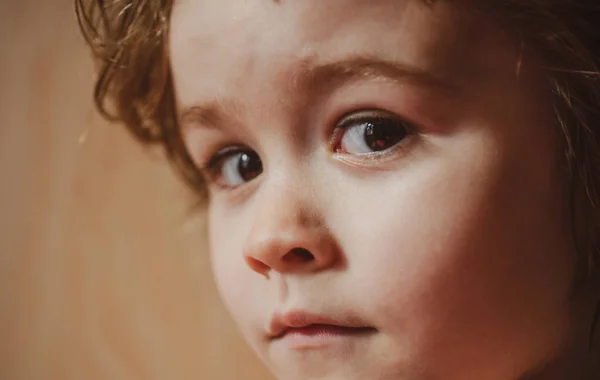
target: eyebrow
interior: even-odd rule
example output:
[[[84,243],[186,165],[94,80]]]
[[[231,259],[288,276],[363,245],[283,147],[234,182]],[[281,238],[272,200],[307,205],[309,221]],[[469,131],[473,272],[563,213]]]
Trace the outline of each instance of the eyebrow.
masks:
[[[458,90],[453,84],[430,72],[398,62],[385,60],[369,57],[358,56],[351,58],[319,65],[314,65],[306,61],[302,63],[298,74],[293,76],[290,82],[291,94],[313,94],[323,92],[330,92],[344,84],[362,79],[377,79],[390,80],[398,82],[407,81],[413,82],[419,86],[428,88],[447,93],[454,93]],[[197,126],[208,128],[220,128],[227,120],[240,118],[241,106],[231,99],[222,98],[201,104],[197,104],[183,108],[180,114],[180,121],[184,127]]]

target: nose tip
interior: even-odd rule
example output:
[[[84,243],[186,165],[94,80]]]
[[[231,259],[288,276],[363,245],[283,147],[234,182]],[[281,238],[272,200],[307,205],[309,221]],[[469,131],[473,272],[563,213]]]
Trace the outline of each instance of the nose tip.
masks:
[[[262,192],[255,200],[254,207],[256,214],[243,248],[244,259],[252,270],[267,277],[271,270],[281,274],[293,272],[304,273],[317,272],[327,269],[335,263],[340,255],[335,239],[325,219],[324,210],[315,191],[303,187],[303,191],[298,191],[298,180],[297,176],[290,179],[285,172],[282,176],[274,177],[273,182],[263,182]],[[310,184],[306,181],[301,182],[305,184]]]

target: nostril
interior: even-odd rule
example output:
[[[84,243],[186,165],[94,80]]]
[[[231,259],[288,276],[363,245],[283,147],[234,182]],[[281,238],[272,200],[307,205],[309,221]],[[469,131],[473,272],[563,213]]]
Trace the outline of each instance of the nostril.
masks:
[[[301,248],[294,248],[283,258],[286,260],[295,260],[305,262],[311,261],[315,259],[314,255],[309,251],[307,249]]]

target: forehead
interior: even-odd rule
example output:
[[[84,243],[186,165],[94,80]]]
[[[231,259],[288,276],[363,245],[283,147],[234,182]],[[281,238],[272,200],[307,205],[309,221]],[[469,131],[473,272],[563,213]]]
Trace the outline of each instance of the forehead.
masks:
[[[226,96],[245,87],[257,88],[259,82],[261,90],[270,90],[269,86],[284,83],[294,77],[299,68],[309,62],[315,64],[332,62],[350,56],[370,56],[403,63],[437,75],[455,79],[465,75],[474,75],[475,71],[486,71],[485,65],[498,63],[497,50],[490,61],[489,49],[491,34],[496,34],[489,24],[459,6],[453,1],[436,1],[432,6],[423,0],[305,0],[301,1],[245,0],[179,0],[174,8],[171,21],[170,53],[178,101],[185,103]]]

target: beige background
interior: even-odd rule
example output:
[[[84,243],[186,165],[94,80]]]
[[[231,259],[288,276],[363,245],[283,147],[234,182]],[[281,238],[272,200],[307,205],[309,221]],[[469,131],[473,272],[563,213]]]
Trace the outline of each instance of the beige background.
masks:
[[[92,68],[88,54],[77,32],[71,0],[0,0],[0,241],[0,380],[33,379],[65,380],[76,379],[262,379],[270,378],[243,342],[217,297],[210,273],[204,238],[202,215],[186,218],[187,194],[158,155],[143,151],[118,126],[105,123],[95,114],[91,102]]]

